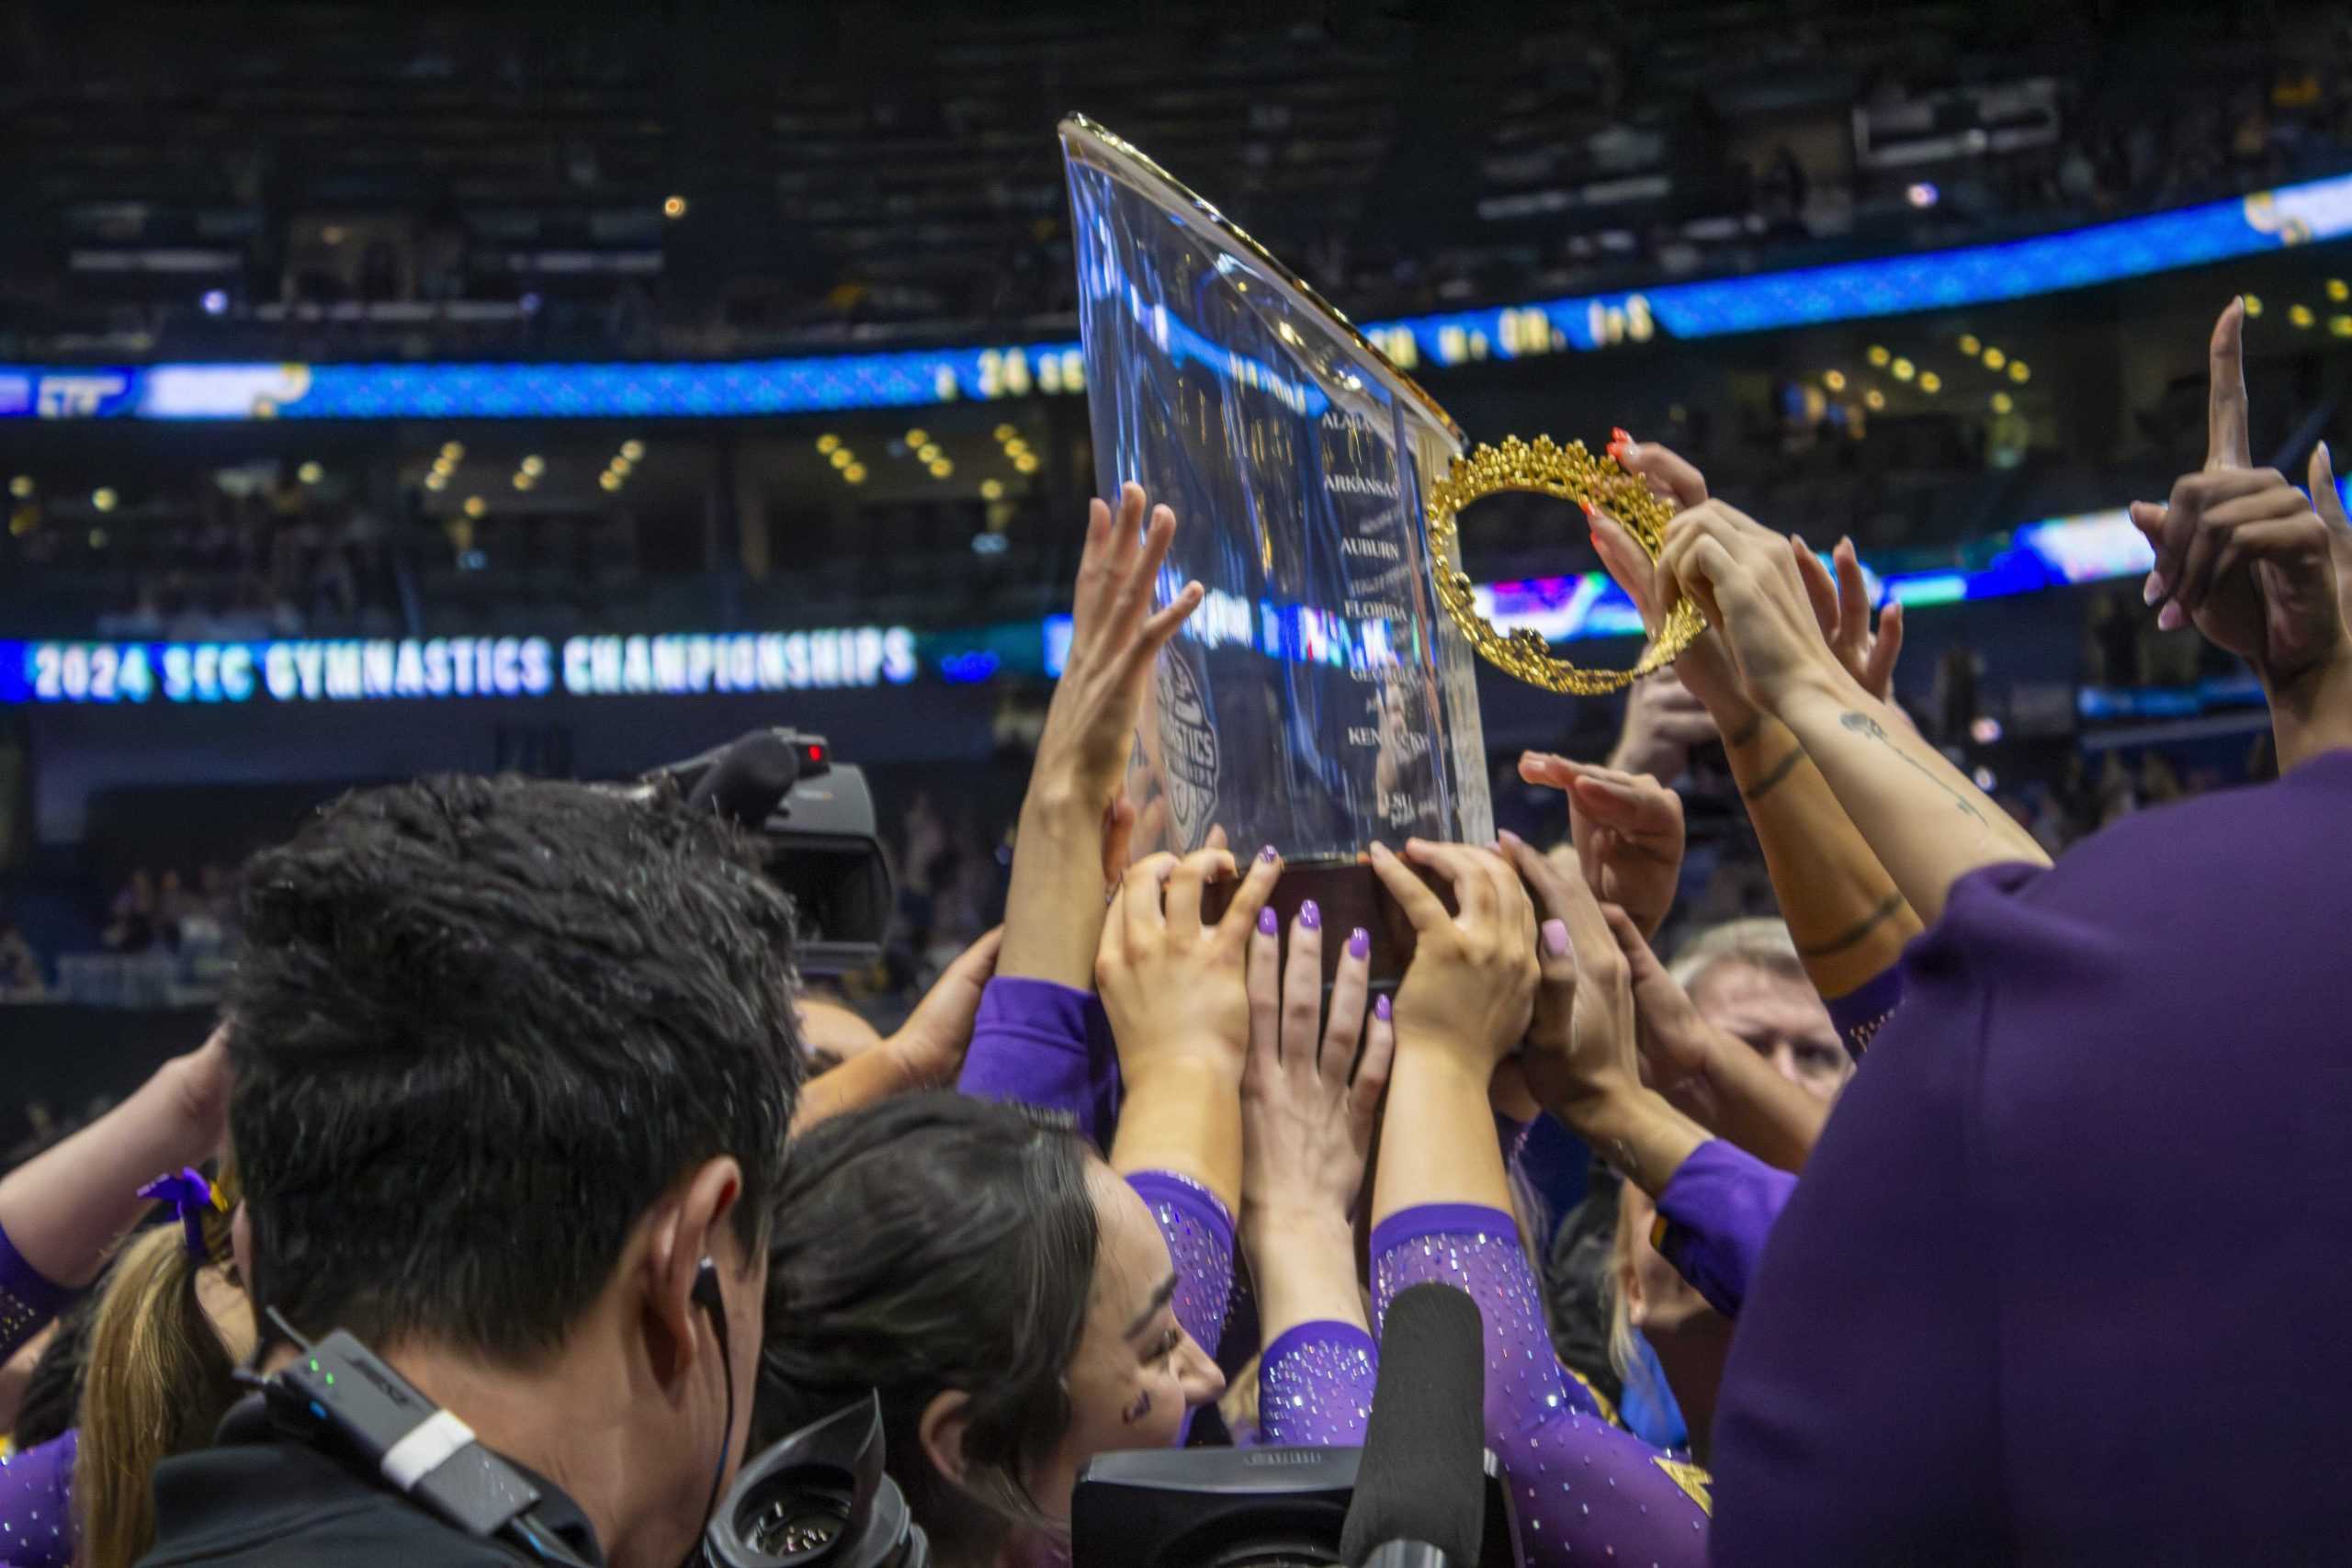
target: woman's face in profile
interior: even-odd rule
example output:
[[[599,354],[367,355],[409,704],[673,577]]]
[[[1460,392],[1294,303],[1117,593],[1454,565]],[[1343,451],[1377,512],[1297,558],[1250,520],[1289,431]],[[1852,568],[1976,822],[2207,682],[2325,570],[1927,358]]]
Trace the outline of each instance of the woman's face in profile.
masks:
[[[1226,1382],[1213,1359],[1178,1323],[1171,1301],[1179,1280],[1166,1240],[1140,1196],[1100,1160],[1091,1162],[1089,1176],[1100,1228],[1096,1267],[1083,1337],[1067,1374],[1072,1408],[1070,1427],[1030,1485],[1031,1496],[1056,1521],[1067,1521],[1076,1478],[1091,1460],[1106,1451],[1175,1446],[1188,1409],[1216,1400]]]

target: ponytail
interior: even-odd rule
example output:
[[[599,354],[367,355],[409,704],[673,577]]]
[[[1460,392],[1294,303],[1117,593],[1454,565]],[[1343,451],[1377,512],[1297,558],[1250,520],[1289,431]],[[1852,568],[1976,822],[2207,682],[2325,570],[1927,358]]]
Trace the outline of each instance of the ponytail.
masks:
[[[253,1337],[249,1308],[239,1301],[218,1326],[203,1301],[206,1293],[237,1290],[228,1258],[228,1216],[215,1213],[203,1223],[209,1258],[192,1257],[179,1224],[157,1224],[132,1237],[118,1255],[93,1314],[79,1412],[79,1440],[73,1487],[80,1541],[75,1568],[130,1568],[152,1547],[153,1534],[152,1476],[161,1460],[204,1446],[238,1393],[231,1373]],[[224,1176],[224,1186],[233,1200],[233,1177]]]

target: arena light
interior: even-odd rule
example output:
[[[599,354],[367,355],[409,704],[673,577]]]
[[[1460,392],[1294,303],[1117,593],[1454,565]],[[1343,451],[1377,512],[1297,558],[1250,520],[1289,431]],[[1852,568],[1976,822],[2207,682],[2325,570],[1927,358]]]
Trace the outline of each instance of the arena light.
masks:
[[[92,492],[91,502],[96,510],[103,513],[114,512],[119,503],[118,492],[110,487],[100,487]]]
[[[844,470],[854,463],[854,454],[847,447],[836,446],[830,455],[829,460],[833,468],[838,470]]]
[[[1907,382],[1913,380],[1917,368],[1907,357],[1897,357],[1892,362],[1891,372],[1897,380]]]
[[[1011,443],[1018,437],[1018,432],[1015,426],[1009,423],[998,424],[992,433],[993,438],[1001,444]]]
[[[681,195],[672,195],[664,199],[662,209],[665,218],[673,220],[682,219],[688,213],[688,200]]]
[[[32,496],[36,488],[34,479],[29,475],[18,475],[10,479],[9,490],[12,496],[20,500],[27,499]]]
[[[1999,414],[2007,414],[2013,411],[2015,404],[2011,395],[2006,391],[1997,391],[1993,393],[1989,400],[1989,405],[1993,412]]]
[[[1982,344],[1979,339],[1973,333],[1962,333],[1957,341],[1961,352],[1967,356],[1973,358],[1981,352]]]
[[[526,470],[518,470],[511,478],[512,486],[518,491],[527,491],[533,489],[537,481],[537,477]]]
[[[2003,350],[1996,346],[1987,346],[1982,351],[1981,361],[1985,368],[1996,371],[2001,370],[2007,363],[2007,356]]]
[[[623,480],[620,474],[608,470],[599,476],[599,486],[607,492],[616,492],[622,486]]]
[[[942,448],[932,443],[919,444],[916,453],[918,459],[927,464],[936,463],[944,455]]]
[[[1864,401],[1867,408],[1873,412],[1883,411],[1885,406],[1885,399],[1883,393],[1877,389],[1873,388],[1864,391]]]
[[[816,450],[821,455],[829,456],[841,447],[842,442],[837,434],[827,433],[817,437],[815,444]]]
[[[627,456],[616,456],[608,465],[607,471],[620,477],[626,477],[633,471],[634,465]]]
[[[2297,330],[2307,330],[2314,324],[2315,319],[2314,313],[2308,305],[2298,302],[2289,308],[2289,320]]]
[[[2013,382],[2022,384],[2030,380],[2031,372],[2027,363],[2021,360],[2012,360],[2007,367],[2007,375]]]
[[[2241,296],[2245,317],[2257,318],[2262,315],[2264,309],[2263,302],[2259,297],[2249,292]]]
[[[1939,375],[1933,371],[1925,371],[1918,376],[1918,385],[1921,390],[1931,395],[1940,392],[1942,383]]]
[[[1038,459],[1031,455],[1025,453],[1012,459],[1017,471],[1024,476],[1034,474],[1038,467]]]
[[[462,443],[452,440],[444,444],[440,449],[439,456],[444,461],[453,465],[463,460],[466,454],[466,449]]]
[[[1847,384],[1847,379],[1842,371],[1832,369],[1826,372],[1823,378],[1824,383],[1832,392],[1843,390]]]
[[[853,461],[842,468],[842,476],[848,484],[859,485],[865,481],[867,472],[864,465]]]
[[[954,466],[951,460],[942,457],[928,464],[930,473],[934,479],[943,479],[949,478],[954,473]]]
[[[93,527],[87,536],[89,547],[94,550],[101,550],[107,547],[109,536],[105,529]]]
[[[905,434],[905,443],[910,448],[920,450],[931,445],[931,438],[927,431],[921,427],[915,427],[908,430]]]
[[[2330,318],[2328,325],[2331,334],[2339,337],[2352,337],[2352,315],[2337,314]]]
[[[484,515],[487,510],[487,503],[482,496],[476,494],[468,497],[463,503],[462,510],[468,517],[478,519]]]
[[[1936,206],[1939,200],[1939,191],[1937,186],[1931,182],[1921,181],[1913,183],[1906,187],[1906,199],[1913,208],[1923,209]]]
[[[542,457],[535,454],[524,456],[519,465],[520,471],[536,479],[543,475],[546,466]]]
[[[619,455],[632,464],[641,461],[645,453],[645,447],[642,442],[636,439],[624,440],[619,448]]]
[[[322,466],[315,460],[306,460],[300,465],[297,470],[297,479],[305,485],[315,485],[321,482],[323,477]]]
[[[982,480],[979,486],[979,493],[983,500],[993,502],[1001,499],[1004,493],[1004,487],[1001,479],[989,478]]]
[[[1892,357],[1890,351],[1883,345],[1871,344],[1866,351],[1867,361],[1874,367],[1884,367],[1888,366]]]
[[[427,475],[424,482],[428,491],[438,492],[446,489],[448,482],[448,477],[446,473],[436,469]]]
[[[229,298],[224,290],[218,288],[206,290],[200,299],[201,308],[208,316],[219,317],[225,314],[229,306]]]

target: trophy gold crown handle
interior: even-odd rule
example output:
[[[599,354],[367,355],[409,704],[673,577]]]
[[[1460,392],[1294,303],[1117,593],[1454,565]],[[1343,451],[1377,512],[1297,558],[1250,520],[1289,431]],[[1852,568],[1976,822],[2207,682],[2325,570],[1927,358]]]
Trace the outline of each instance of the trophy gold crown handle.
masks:
[[[1483,659],[1520,680],[1555,693],[1592,696],[1615,692],[1671,664],[1704,627],[1702,615],[1690,598],[1681,598],[1649,639],[1638,662],[1630,670],[1589,670],[1552,655],[1543,637],[1530,628],[1505,635],[1476,609],[1472,581],[1462,568],[1457,514],[1474,502],[1504,490],[1537,493],[1589,504],[1618,520],[1654,560],[1659,555],[1674,507],[1611,458],[1595,458],[1579,441],[1561,447],[1545,435],[1527,444],[1513,436],[1496,447],[1483,444],[1453,461],[1448,473],[1430,489],[1426,513],[1437,594],[1441,605]]]

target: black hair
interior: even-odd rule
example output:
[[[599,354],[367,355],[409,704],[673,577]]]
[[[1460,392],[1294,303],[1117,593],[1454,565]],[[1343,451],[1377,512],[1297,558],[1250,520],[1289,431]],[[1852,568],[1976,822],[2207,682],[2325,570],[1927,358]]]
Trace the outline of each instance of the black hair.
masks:
[[[1035,1523],[1041,1514],[1025,1479],[1068,1431],[1072,1413],[1065,1376],[1083,1336],[1099,1245],[1099,1221],[1087,1174],[1091,1152],[1075,1133],[1024,1109],[935,1092],[900,1098],[827,1121],[795,1141],[770,1251],[766,1332],[752,1421],[756,1448],[876,1390],[880,1393],[889,1468],[943,1563],[985,1561],[1017,1522]],[[922,1410],[945,1390],[962,1390],[970,1399],[963,1445],[968,1486],[960,1489],[936,1472],[921,1446]]]
[[[86,1354],[90,1330],[105,1281],[103,1278],[93,1288],[67,1306],[57,1317],[52,1334],[30,1370],[17,1410],[9,1441],[19,1451],[62,1437],[74,1425],[86,1370]]]
[[[578,784],[448,775],[349,795],[325,808],[288,844],[255,855],[243,877],[243,941],[231,991],[232,1136],[241,1162],[252,1233],[252,1297],[312,1335],[338,1325],[379,1343],[422,1336],[514,1362],[557,1346],[607,1280],[634,1223],[699,1161],[731,1155],[744,1172],[736,1231],[755,1248],[773,1201],[802,1059],[792,998],[790,906],[733,829],[666,798],[649,803]]]

